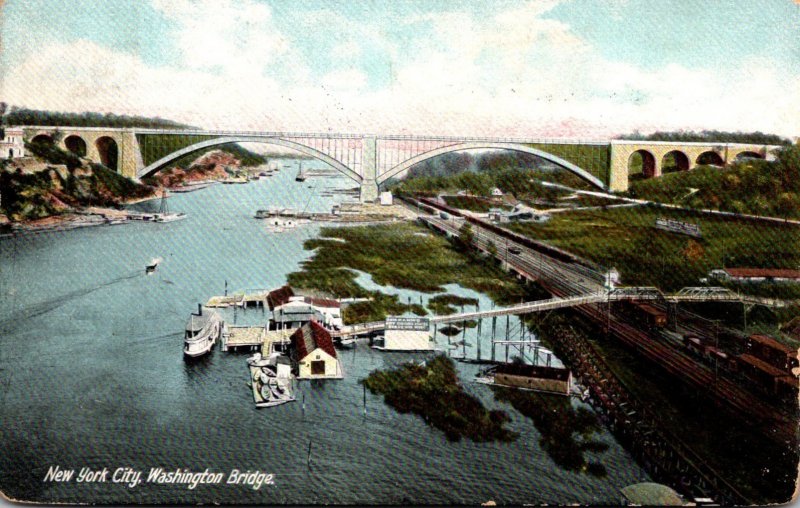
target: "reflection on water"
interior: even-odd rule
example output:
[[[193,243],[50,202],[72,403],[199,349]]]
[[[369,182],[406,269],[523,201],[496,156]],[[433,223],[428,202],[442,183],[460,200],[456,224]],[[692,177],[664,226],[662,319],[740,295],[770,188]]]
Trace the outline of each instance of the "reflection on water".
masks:
[[[243,185],[219,185],[170,197],[170,209],[187,213],[186,220],[165,224],[138,223],[0,239],[0,381],[0,490],[14,498],[55,502],[192,504],[201,503],[345,503],[382,504],[413,500],[418,503],[473,504],[491,499],[499,503],[588,503],[618,499],[618,489],[647,477],[607,433],[601,432],[611,446],[602,456],[609,475],[604,479],[576,473],[547,459],[537,426],[506,405],[495,402],[487,387],[465,383],[465,388],[488,408],[508,411],[512,430],[521,435],[514,443],[452,443],[414,415],[398,413],[377,396],[367,392],[365,418],[362,380],[373,370],[388,368],[422,356],[376,352],[363,344],[342,354],[346,377],[339,381],[296,382],[297,402],[263,410],[254,408],[245,355],[219,351],[188,364],[182,354],[184,325],[190,313],[211,296],[222,294],[227,280],[230,290],[279,287],[311,252],[303,250],[303,241],[316,236],[319,226],[313,223],[277,234],[253,217],[255,210],[273,205],[325,212],[341,197],[325,197],[304,185],[295,185],[293,172],[283,171],[270,179]],[[134,489],[114,484],[42,483],[42,479],[52,464],[70,468],[132,467],[147,472],[152,467],[201,471],[259,470],[276,474],[276,486],[256,490],[231,485],[205,485],[189,491],[182,485],[141,485]],[[249,310],[236,315],[240,324],[264,322],[263,310]],[[460,380],[473,379],[476,366],[457,364]],[[448,292],[481,299],[481,308],[491,308],[484,296],[448,287]],[[154,257],[164,258],[155,273],[145,277],[144,266]],[[342,179],[323,179],[318,184],[338,188],[350,185]],[[312,474],[308,474],[308,443],[313,441]]]
[[[605,477],[608,473],[603,465],[586,457],[587,451],[596,454],[606,451],[609,447],[607,443],[594,439],[595,435],[602,432],[603,428],[594,413],[584,406],[575,406],[571,397],[558,396],[496,386],[491,387],[497,400],[510,403],[516,410],[530,419],[541,434],[539,442],[542,448],[555,463],[568,470],[586,473],[598,477]]]

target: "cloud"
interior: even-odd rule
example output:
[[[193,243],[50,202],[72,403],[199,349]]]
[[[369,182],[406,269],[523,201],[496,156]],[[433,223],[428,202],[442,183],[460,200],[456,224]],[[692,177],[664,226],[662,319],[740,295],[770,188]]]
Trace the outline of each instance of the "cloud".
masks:
[[[0,95],[11,104],[61,110],[94,110],[162,116],[209,128],[276,130],[370,132],[529,137],[602,137],[635,129],[693,129],[760,130],[794,136],[800,129],[800,76],[778,72],[779,65],[764,59],[714,67],[714,71],[673,64],[651,70],[603,56],[565,24],[545,17],[556,1],[524,3],[485,19],[464,9],[441,13],[420,13],[394,21],[420,35],[413,41],[391,39],[376,19],[373,24],[328,11],[315,11],[304,18],[305,29],[327,30],[348,36],[334,41],[326,66],[314,68],[267,5],[253,1],[152,0],[155,8],[170,21],[171,31],[164,35],[174,43],[182,64],[170,67],[148,63],[132,49],[128,53],[83,40],[48,43],[30,54],[0,82]],[[377,53],[392,70],[392,80],[385,86],[373,86],[367,59]]]

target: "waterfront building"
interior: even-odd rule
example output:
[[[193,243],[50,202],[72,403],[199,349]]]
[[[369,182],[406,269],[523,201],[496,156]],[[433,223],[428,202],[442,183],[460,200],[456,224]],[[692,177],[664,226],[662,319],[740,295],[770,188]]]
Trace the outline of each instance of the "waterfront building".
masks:
[[[343,377],[342,369],[329,332],[321,325],[315,321],[311,321],[296,330],[291,337],[291,359],[296,366],[298,379],[339,379]]]
[[[23,157],[25,156],[24,142],[23,137],[24,133],[22,127],[15,127],[0,127],[0,157],[8,159]]]
[[[428,318],[414,317],[406,317],[388,316],[385,321],[385,331],[383,349],[387,350],[404,351],[424,351],[433,349],[433,344],[430,335],[430,322]]]

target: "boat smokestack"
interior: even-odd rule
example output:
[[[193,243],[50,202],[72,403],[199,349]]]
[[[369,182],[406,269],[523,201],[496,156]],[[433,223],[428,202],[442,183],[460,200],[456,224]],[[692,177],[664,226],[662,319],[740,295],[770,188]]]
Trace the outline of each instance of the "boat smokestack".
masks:
[[[202,308],[202,304],[200,303],[198,303],[198,316],[202,316],[203,313]]]

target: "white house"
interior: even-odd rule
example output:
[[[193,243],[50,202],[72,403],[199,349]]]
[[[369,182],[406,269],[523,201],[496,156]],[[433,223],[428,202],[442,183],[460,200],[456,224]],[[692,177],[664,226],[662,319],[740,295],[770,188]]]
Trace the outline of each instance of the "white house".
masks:
[[[291,358],[297,366],[297,379],[341,379],[344,375],[330,335],[319,323],[312,321],[295,330],[291,337]]]
[[[22,127],[0,127],[0,158],[4,158],[11,159],[25,156],[24,142],[23,137],[24,133]]]
[[[497,188],[499,187],[494,187],[491,192],[492,196],[498,197],[502,197],[504,194],[501,189]]]

